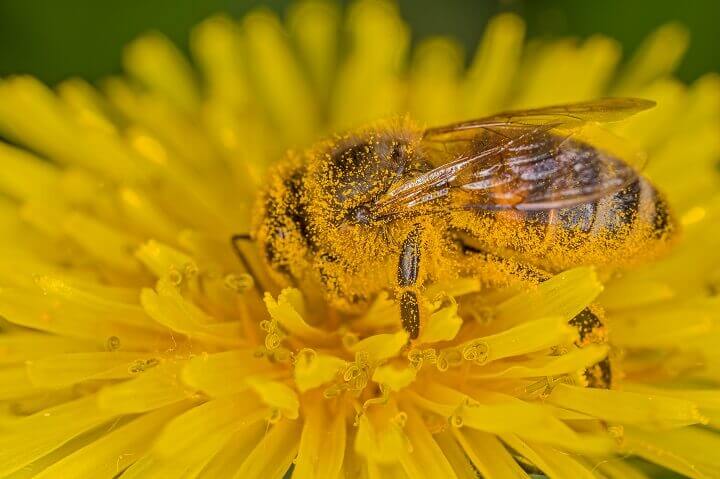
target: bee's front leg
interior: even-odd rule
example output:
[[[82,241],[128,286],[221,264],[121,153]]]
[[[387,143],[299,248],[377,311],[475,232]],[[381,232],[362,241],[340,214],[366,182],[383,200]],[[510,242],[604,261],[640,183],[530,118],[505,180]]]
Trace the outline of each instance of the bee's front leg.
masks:
[[[400,304],[401,321],[403,329],[409,334],[410,339],[417,339],[420,329],[420,307],[417,292],[420,285],[420,267],[422,244],[422,228],[417,224],[410,232],[402,244],[397,269],[397,275],[396,279]]]

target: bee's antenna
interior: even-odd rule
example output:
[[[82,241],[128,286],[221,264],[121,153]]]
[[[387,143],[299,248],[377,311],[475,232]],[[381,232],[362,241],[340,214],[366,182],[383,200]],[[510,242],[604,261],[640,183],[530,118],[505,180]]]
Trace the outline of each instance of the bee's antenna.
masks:
[[[242,234],[234,234],[230,239],[232,248],[245,269],[253,278],[253,282],[256,289],[262,299],[265,289],[261,283],[259,274],[255,270],[240,247],[239,243],[244,241],[251,242],[252,240],[251,236],[247,232]]]

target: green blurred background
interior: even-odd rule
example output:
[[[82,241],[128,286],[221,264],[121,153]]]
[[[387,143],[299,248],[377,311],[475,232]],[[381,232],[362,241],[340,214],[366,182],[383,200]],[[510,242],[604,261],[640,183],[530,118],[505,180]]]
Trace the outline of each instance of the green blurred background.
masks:
[[[206,16],[222,10],[236,16],[262,4],[281,13],[291,1],[279,0],[0,0],[0,75],[30,73],[49,83],[55,83],[69,76],[79,75],[92,80],[119,71],[122,46],[139,34],[148,30],[162,31],[182,46],[186,46],[190,27]],[[401,10],[413,29],[414,40],[438,33],[451,34],[465,43],[468,52],[472,52],[489,17],[501,11],[515,11],[527,20],[529,35],[549,37],[563,35],[586,36],[595,33],[603,33],[620,40],[626,52],[633,51],[644,36],[663,23],[676,20],[687,26],[691,33],[691,46],[679,70],[679,76],[688,82],[708,71],[720,71],[720,0],[633,0],[399,0]]]

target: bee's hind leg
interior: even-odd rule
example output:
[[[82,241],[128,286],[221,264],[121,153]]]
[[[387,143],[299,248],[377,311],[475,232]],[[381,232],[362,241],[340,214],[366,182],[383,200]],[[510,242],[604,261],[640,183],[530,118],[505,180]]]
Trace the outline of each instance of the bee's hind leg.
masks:
[[[528,285],[541,283],[551,278],[553,274],[511,258],[502,257],[492,253],[481,250],[460,242],[460,246],[462,253],[485,264],[483,271],[484,276],[492,278],[489,282],[493,286],[507,286],[510,282],[510,278],[522,285]],[[587,307],[567,322],[578,330],[579,339],[575,345],[581,347],[591,343],[604,343],[604,325],[596,313],[591,308]],[[610,389],[612,382],[612,371],[609,359],[605,358],[599,362],[585,369],[584,375],[589,387]]]
[[[420,267],[422,244],[422,231],[420,226],[416,225],[410,232],[402,244],[398,263],[396,280],[397,284],[402,326],[411,339],[417,339],[420,329],[420,307],[417,292],[420,282]]]
[[[460,250],[466,258],[474,262],[476,261],[483,266],[479,269],[482,271],[483,281],[492,287],[503,287],[513,283],[517,283],[527,285],[540,283],[552,277],[550,273],[531,265],[519,261],[512,258],[503,257],[493,253],[478,249],[459,240],[456,240]],[[470,266],[471,270],[475,271],[479,267],[478,263]]]

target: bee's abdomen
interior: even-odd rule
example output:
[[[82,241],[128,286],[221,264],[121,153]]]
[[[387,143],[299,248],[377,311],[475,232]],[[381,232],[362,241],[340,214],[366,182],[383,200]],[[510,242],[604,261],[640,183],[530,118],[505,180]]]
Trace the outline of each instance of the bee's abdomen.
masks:
[[[633,226],[637,222],[641,207],[645,207],[653,196],[653,187],[639,176],[635,181],[613,195],[609,195],[594,202],[594,211],[593,226],[588,232],[594,235],[608,234],[619,235],[626,234]]]
[[[646,240],[651,241],[662,238],[668,234],[672,227],[667,203],[648,180],[638,175],[637,180],[613,195],[603,198],[595,203],[595,217],[593,227],[589,232],[593,235],[616,235],[622,238],[641,230],[651,237]]]
[[[550,272],[557,272],[580,265],[591,264],[598,266],[616,267],[648,258],[661,251],[674,229],[674,223],[666,201],[647,179],[639,175],[621,190],[594,201],[567,208],[558,208],[542,212],[519,212],[518,216],[530,232],[522,242],[509,243],[508,253],[517,255],[518,259]]]

